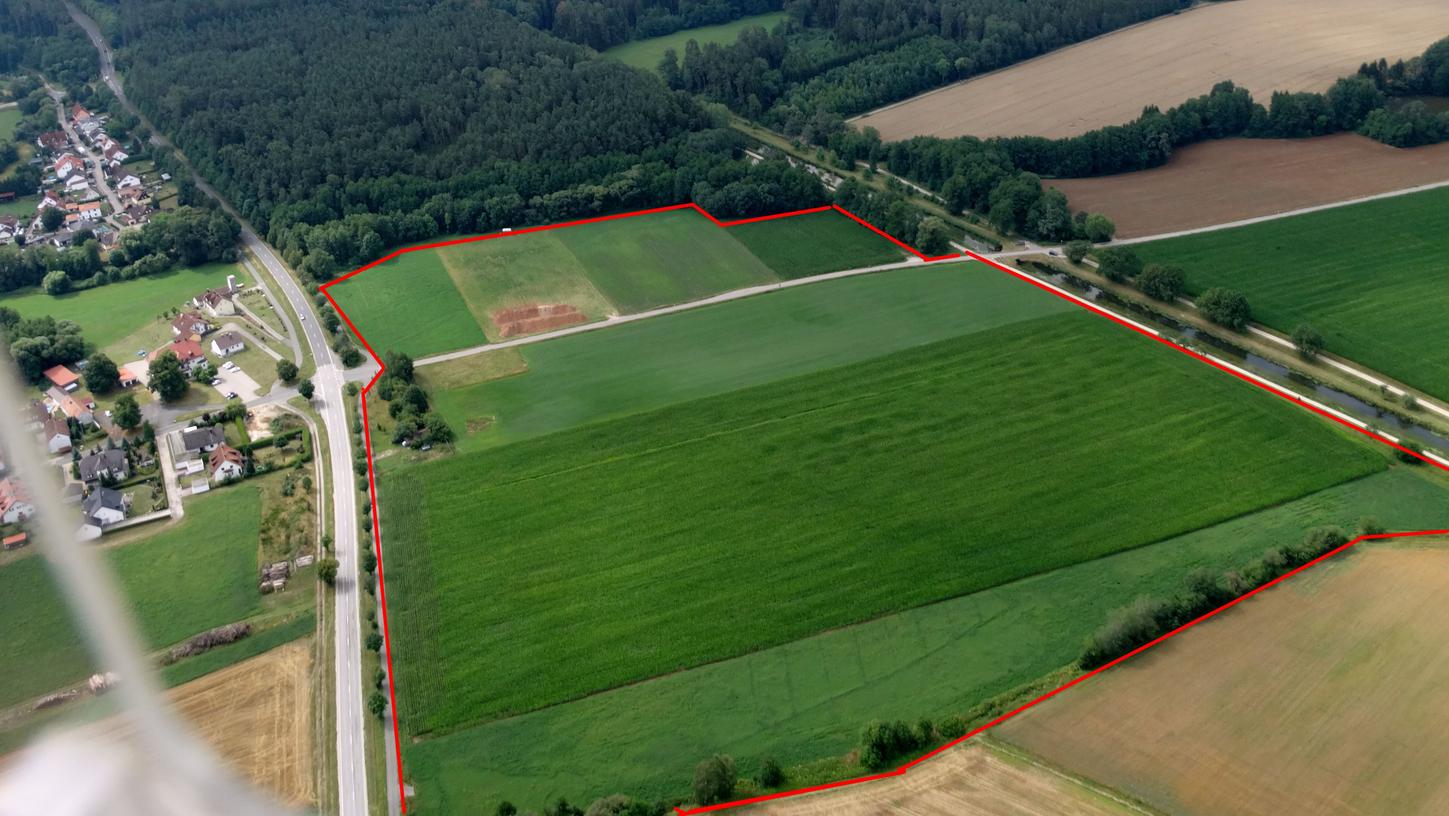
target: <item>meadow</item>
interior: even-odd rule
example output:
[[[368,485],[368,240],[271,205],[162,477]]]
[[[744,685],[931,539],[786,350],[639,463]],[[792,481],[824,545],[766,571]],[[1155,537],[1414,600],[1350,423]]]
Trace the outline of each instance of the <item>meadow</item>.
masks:
[[[752,25],[770,29],[785,17],[784,12],[774,12],[742,18],[723,24],[683,30],[659,37],[633,41],[610,48],[603,53],[633,67],[655,71],[666,50],[672,48],[682,57],[687,42],[692,39],[703,45],[710,43],[725,45],[734,43],[741,31]]]
[[[1275,399],[1082,311],[1025,321],[856,364],[410,468],[380,486],[392,549],[401,715],[408,733],[442,732],[475,721],[516,714],[656,675],[718,660],[1146,544],[1383,469],[1387,456]],[[721,627],[719,615],[751,611]]]
[[[1449,716],[1449,663],[1443,659],[1443,622],[1449,611],[1449,551],[1442,548],[1382,548],[1372,543],[1296,577],[1002,726],[998,734],[1064,768],[1114,786],[1164,811],[1199,816],[1441,813],[1449,799],[1449,782],[1441,771],[1449,761],[1449,743],[1441,738]]]
[[[526,367],[528,372],[491,381],[431,390],[435,405],[456,430],[487,423],[486,431],[461,434],[459,450],[469,451],[833,367],[972,332],[1075,308],[981,264],[966,263],[904,269],[814,284],[614,327],[602,332],[564,337],[514,349],[502,349],[444,365],[486,371],[494,357],[523,355],[526,364],[495,367],[505,374]],[[419,368],[426,380],[436,366]]]
[[[846,269],[898,262],[908,258],[906,253],[883,237],[863,227],[842,214],[834,210],[729,227],[730,234],[784,279],[800,278]]]
[[[1270,547],[1299,540],[1313,526],[1332,523],[1350,527],[1363,515],[1374,515],[1390,529],[1420,529],[1442,524],[1446,485],[1415,470],[1400,467],[1320,491],[1296,500],[1157,543],[769,649],[413,744],[405,748],[405,760],[420,794],[411,805],[421,814],[454,812],[458,803],[501,797],[517,802],[584,801],[622,789],[650,798],[684,795],[695,762],[717,751],[732,754],[747,775],[769,754],[788,766],[844,754],[853,748],[864,723],[873,720],[956,714],[1073,662],[1086,638],[1112,611],[1140,596],[1172,594],[1188,571],[1201,567],[1219,569],[1253,559]]]
[[[146,642],[155,649],[167,646],[206,629],[247,618],[264,608],[256,584],[260,499],[256,487],[240,485],[188,500],[184,520],[142,540],[104,549],[104,557],[131,606]],[[42,557],[34,553],[0,568],[0,608],[10,622],[0,630],[0,655],[27,669],[11,673],[0,689],[0,706],[7,706],[78,681],[92,671],[87,651]]]
[[[241,267],[234,264],[213,263],[197,267],[177,269],[161,275],[109,284],[56,297],[35,288],[0,296],[0,305],[11,307],[27,318],[48,315],[78,323],[87,342],[112,354],[118,364],[124,364],[140,346],[131,347],[121,344],[134,335],[146,332],[166,310],[180,307],[184,301],[208,288],[224,286],[228,275],[236,275],[240,284],[250,280]]]
[[[1135,249],[1148,261],[1181,265],[1187,272],[1190,292],[1196,293],[1213,286],[1228,286],[1246,294],[1256,320],[1286,333],[1306,321],[1326,337],[1326,349],[1430,393],[1449,399],[1449,332],[1442,317],[1449,304],[1449,272],[1442,260],[1449,247],[1449,189],[1440,189],[1226,230],[1138,245]]]
[[[17,107],[10,107],[6,108],[0,108],[0,141],[13,141],[15,130],[22,119],[22,115]]]
[[[869,230],[833,212],[722,229],[691,208],[496,238],[406,254],[328,289],[377,351],[402,350],[419,357],[502,339],[492,319],[497,309],[528,304],[566,304],[578,308],[589,321],[642,311],[787,278],[903,260],[901,252]]]

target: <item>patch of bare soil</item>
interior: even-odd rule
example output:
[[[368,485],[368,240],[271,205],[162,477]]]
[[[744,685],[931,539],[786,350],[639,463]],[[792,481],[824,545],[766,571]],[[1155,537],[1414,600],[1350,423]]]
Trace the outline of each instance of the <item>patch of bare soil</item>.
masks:
[[[492,313],[491,317],[500,338],[518,336],[548,331],[583,322],[588,318],[574,306],[563,304],[534,304],[497,310]]]

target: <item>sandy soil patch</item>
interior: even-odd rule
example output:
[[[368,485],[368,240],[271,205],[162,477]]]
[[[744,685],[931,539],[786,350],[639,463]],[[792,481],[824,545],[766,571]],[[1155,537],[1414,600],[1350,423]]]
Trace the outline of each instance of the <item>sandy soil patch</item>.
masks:
[[[1449,143],[1411,149],[1395,149],[1353,133],[1301,140],[1234,139],[1203,143],[1181,149],[1167,165],[1149,170],[1099,178],[1054,180],[1047,182],[1066,193],[1073,209],[1106,213],[1117,223],[1119,238],[1153,235],[1262,216],[1449,180]]]
[[[887,141],[920,135],[961,136],[1039,135],[1058,138],[1129,121],[1150,104],[1166,108],[1208,91],[1214,83],[1230,78],[1265,104],[1272,91],[1324,90],[1338,77],[1353,73],[1363,61],[1412,57],[1449,32],[1449,4],[1438,0],[1236,0],[1203,6],[1177,15],[1160,18],[987,75],[923,94],[855,119],[857,125],[875,127]]]
[[[950,750],[902,776],[823,793],[782,800],[739,811],[752,816],[912,816],[1118,816],[1145,812],[1111,799],[1062,774],[973,741]]]
[[[254,441],[272,437],[270,426],[272,420],[288,413],[278,405],[272,404],[258,405],[247,413],[246,426],[249,437]]]
[[[1297,816],[1442,814],[1449,811],[1449,739],[1449,654],[1443,647],[1449,611],[1449,550],[1379,550],[1355,553],[1308,572],[1002,725],[997,735],[1043,756],[1046,760],[1129,793],[1167,811],[1192,816]]]
[[[531,304],[492,311],[491,317],[497,336],[503,338],[532,334],[556,329],[586,321],[587,317],[575,307],[567,304]]]

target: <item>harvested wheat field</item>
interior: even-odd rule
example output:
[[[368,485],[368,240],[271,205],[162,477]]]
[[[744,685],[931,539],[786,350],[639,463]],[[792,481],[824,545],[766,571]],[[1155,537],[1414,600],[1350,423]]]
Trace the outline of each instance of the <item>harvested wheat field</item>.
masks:
[[[167,694],[170,703],[212,748],[238,773],[291,807],[310,804],[316,800],[312,751],[310,691],[311,638],[292,642],[173,689]],[[112,718],[88,727],[98,734],[122,734],[128,726],[124,719]]]
[[[1348,555],[1309,571],[1007,722],[993,733],[1067,769],[1122,790],[1168,812],[1197,816],[1241,816],[1270,813],[1280,816],[1405,816],[1449,813],[1449,739],[1449,652],[1443,648],[1449,616],[1449,552],[1441,549],[1375,549]]]
[[[1139,816],[1152,812],[1115,799],[1113,795],[1035,763],[1024,760],[988,744],[972,741],[947,751],[902,776],[755,806],[741,812],[755,816],[950,816]]]
[[[1340,134],[1310,139],[1294,140],[1230,139],[1193,145],[1178,151],[1166,166],[1143,171],[1096,178],[1051,180],[1047,183],[1066,194],[1073,209],[1106,213],[1116,222],[1119,239],[1156,235],[1274,214],[1449,180],[1449,143],[1411,149],[1396,149],[1355,134]]]
[[[1237,0],[1203,5],[1184,13],[1153,20],[1036,58],[1007,69],[922,94],[857,118],[855,124],[876,128],[887,142],[921,135],[948,137],[1032,135],[1063,137],[1129,121],[1150,104],[1165,108],[1206,92],[1217,82],[1231,79],[1265,103],[1272,91],[1324,91],[1336,78],[1353,73],[1366,60],[1410,58],[1449,32],[1449,4],[1439,0]]]

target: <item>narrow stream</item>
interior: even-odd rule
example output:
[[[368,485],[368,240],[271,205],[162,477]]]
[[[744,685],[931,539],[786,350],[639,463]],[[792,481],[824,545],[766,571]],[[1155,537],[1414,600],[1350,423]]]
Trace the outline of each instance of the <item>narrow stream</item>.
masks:
[[[1215,354],[1231,359],[1234,363],[1292,391],[1311,396],[1401,438],[1406,437],[1442,452],[1449,452],[1449,437],[1443,436],[1393,412],[1383,410],[1344,391],[1325,385],[1275,362],[1262,357],[1213,334],[1203,332],[1101,289],[1076,276],[1026,262],[1061,286],[1080,292],[1090,301],[1103,303],[1126,312],[1162,331],[1164,338],[1211,346]]]

